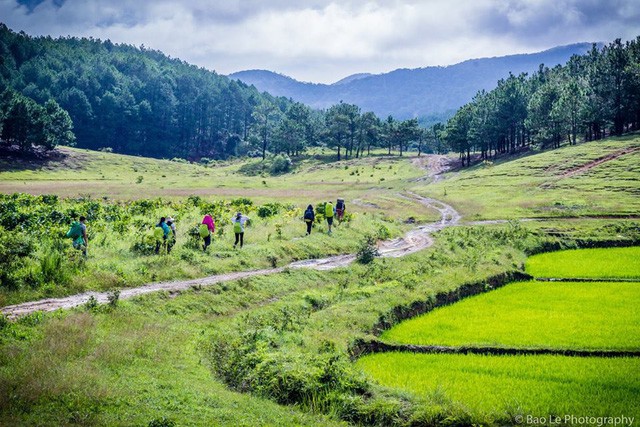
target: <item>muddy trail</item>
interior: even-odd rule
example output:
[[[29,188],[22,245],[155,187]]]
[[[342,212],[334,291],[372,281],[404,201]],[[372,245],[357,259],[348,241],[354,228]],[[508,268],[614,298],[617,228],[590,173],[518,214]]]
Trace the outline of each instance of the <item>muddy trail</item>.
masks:
[[[154,292],[163,291],[174,293],[186,290],[244,278],[280,273],[286,268],[306,268],[318,270],[328,270],[349,265],[356,260],[356,254],[344,254],[325,258],[296,261],[284,267],[228,273],[195,279],[152,283],[139,287],[120,290],[119,299],[126,299]],[[456,225],[461,219],[461,215],[450,206],[434,199],[423,197],[413,193],[407,193],[400,197],[415,200],[427,208],[437,210],[440,214],[440,220],[434,223],[419,226],[411,230],[400,238],[378,242],[378,249],[381,257],[398,257],[410,254],[426,248],[434,244],[430,234],[446,227]],[[50,312],[60,309],[68,309],[86,304],[93,297],[97,302],[102,304],[107,303],[113,294],[109,292],[88,292],[61,298],[47,299],[7,306],[0,309],[2,313],[11,319],[26,315],[38,311]]]

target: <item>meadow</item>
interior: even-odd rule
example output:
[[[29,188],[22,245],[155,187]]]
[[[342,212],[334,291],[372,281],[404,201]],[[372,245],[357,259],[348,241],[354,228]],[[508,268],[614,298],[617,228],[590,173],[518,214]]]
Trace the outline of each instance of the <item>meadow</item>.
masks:
[[[349,201],[359,199],[365,212],[370,205],[376,206],[378,197],[396,193],[409,180],[423,176],[426,172],[402,158],[386,156],[379,152],[372,156],[335,162],[330,154],[321,152],[297,159],[289,173],[273,175],[256,167],[260,163],[259,159],[245,160],[214,161],[204,164],[192,164],[185,161],[159,160],[65,147],[59,147],[59,158],[48,160],[30,160],[0,159],[0,193],[56,194],[62,197],[81,197],[89,195],[105,196],[117,200],[128,200],[145,198],[182,199],[191,195],[227,199],[243,197],[250,198],[258,203],[276,202],[297,203],[317,203],[342,197]]]
[[[537,153],[528,152],[517,159],[502,160],[481,163],[459,173],[451,173],[448,178],[428,186],[418,186],[413,190],[417,193],[433,197],[455,206],[468,220],[534,218],[578,218],[588,216],[637,216],[640,211],[640,188],[637,177],[640,172],[640,135],[634,134],[628,136],[574,146],[566,146],[553,151]],[[612,158],[601,163],[594,163],[608,156]]]

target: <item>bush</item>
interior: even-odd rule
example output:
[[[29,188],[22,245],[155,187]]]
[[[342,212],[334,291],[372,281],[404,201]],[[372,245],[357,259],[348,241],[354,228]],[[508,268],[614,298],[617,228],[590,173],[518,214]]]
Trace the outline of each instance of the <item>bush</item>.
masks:
[[[359,263],[363,264],[367,264],[372,263],[374,259],[380,255],[376,245],[377,240],[374,236],[370,235],[366,235],[360,244],[359,248],[356,255],[356,259]]]
[[[277,155],[273,160],[270,169],[270,173],[273,175],[289,172],[292,166],[292,162],[288,155]]]
[[[283,207],[281,203],[269,203],[259,206],[257,212],[258,217],[263,218],[267,218],[272,217],[278,214]]]
[[[176,425],[175,421],[165,417],[161,417],[153,420],[149,422],[148,427],[175,427]]]
[[[55,250],[49,250],[40,260],[40,265],[43,283],[51,283],[64,286],[70,282],[70,276],[64,262],[64,256],[59,252]]]

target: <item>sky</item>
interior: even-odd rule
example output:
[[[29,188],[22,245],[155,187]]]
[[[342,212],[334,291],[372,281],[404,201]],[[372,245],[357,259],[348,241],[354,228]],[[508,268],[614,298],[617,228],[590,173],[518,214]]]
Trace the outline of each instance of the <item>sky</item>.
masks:
[[[154,49],[224,75],[248,69],[267,69],[307,82],[331,83],[356,73],[384,73],[395,69],[450,65],[469,59],[539,52],[553,47],[582,42],[610,42],[617,38],[627,41],[640,36],[640,0],[315,0],[98,0],[0,0],[0,21],[13,30],[33,35],[90,37]]]

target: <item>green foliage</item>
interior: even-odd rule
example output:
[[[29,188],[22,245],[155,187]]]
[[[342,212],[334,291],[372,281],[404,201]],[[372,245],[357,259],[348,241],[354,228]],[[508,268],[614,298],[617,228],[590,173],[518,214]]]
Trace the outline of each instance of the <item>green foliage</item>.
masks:
[[[89,311],[94,310],[98,308],[99,304],[95,296],[91,295],[85,304],[85,309]]]
[[[273,203],[269,203],[262,205],[258,207],[257,212],[258,217],[263,218],[267,218],[272,217],[280,213],[280,211],[285,207],[281,203],[275,202]]]
[[[566,65],[551,69],[542,67],[528,78],[526,74],[512,75],[498,82],[496,88],[489,92],[480,91],[470,103],[460,108],[448,122],[442,135],[451,149],[459,153],[463,165],[471,165],[472,153],[478,152],[482,161],[506,153],[515,153],[529,148],[531,142],[542,148],[559,148],[561,144],[576,145],[579,136],[584,135],[586,141],[603,139],[607,134],[620,136],[629,129],[628,124],[633,123],[631,130],[637,129],[640,102],[630,94],[635,93],[640,85],[640,76],[636,71],[640,63],[639,40],[623,43],[618,39],[600,49],[594,47],[587,55],[573,56]]]
[[[269,170],[272,175],[276,175],[289,172],[291,168],[292,164],[291,159],[286,155],[276,155],[273,160]]]
[[[169,418],[163,417],[159,418],[157,418],[148,423],[148,427],[174,427],[176,426],[176,422]]]
[[[356,254],[356,259],[359,263],[364,264],[369,264],[374,261],[375,257],[379,256],[379,252],[376,245],[378,240],[372,235],[366,235],[362,240]]]
[[[0,111],[4,112],[0,117],[0,145],[15,146],[22,152],[29,152],[35,150],[51,150],[59,144],[73,145],[75,141],[75,136],[72,131],[73,125],[68,113],[60,107],[55,100],[50,99],[42,106],[32,99],[7,88],[0,96]]]

